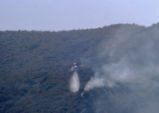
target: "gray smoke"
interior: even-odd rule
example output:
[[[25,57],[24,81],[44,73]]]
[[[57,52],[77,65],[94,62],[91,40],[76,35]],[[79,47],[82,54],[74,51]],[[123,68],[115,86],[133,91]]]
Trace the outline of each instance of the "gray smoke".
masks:
[[[109,95],[109,100],[114,105],[109,106],[117,110],[117,113],[130,111],[128,113],[157,113],[159,110],[159,96],[158,98],[159,92],[159,38],[159,34],[156,29],[152,29],[151,32],[147,30],[146,32],[142,32],[134,35],[130,34],[124,35],[125,33],[124,31],[123,34],[119,28],[120,33],[115,32],[114,37],[110,39],[105,41],[99,46],[99,50],[97,53],[98,58],[102,58],[102,62],[98,62],[99,65],[94,67],[95,72],[95,76],[89,80],[84,90],[88,91],[98,87],[105,87],[109,89],[114,89],[112,88],[118,87],[119,84],[125,86],[129,89],[129,92],[116,92],[116,94]],[[95,105],[96,109],[96,113],[108,113],[108,107],[103,107],[107,104],[108,98],[104,97],[99,97],[96,101]]]

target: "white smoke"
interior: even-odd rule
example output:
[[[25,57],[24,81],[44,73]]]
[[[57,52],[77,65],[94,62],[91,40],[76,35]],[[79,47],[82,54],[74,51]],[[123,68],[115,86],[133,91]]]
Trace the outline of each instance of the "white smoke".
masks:
[[[159,69],[158,71],[159,65],[158,42],[159,41],[158,37],[152,37],[154,38],[146,37],[140,37],[140,35],[135,37],[127,36],[121,36],[116,34],[113,39],[108,40],[105,42],[103,41],[99,48],[97,55],[100,56],[102,62],[97,63],[101,65],[96,68],[95,66],[95,76],[89,81],[87,86],[91,87],[91,89],[101,86],[102,87],[104,86],[111,87],[115,86],[116,83],[136,83],[137,81],[141,83],[141,81],[150,80],[155,77],[159,75]],[[97,82],[99,83],[99,79],[101,80],[100,84],[96,84]],[[99,85],[104,82],[105,85]]]
[[[97,59],[101,58],[98,63],[95,62],[93,66],[95,72],[95,76],[90,79],[85,87],[85,91],[89,91],[95,88],[104,87],[114,90],[117,85],[120,89],[115,93],[106,96],[108,97],[103,96],[99,97],[95,104],[97,113],[104,111],[107,113],[106,105],[117,110],[113,112],[119,111],[119,113],[129,111],[129,113],[155,113],[159,111],[159,99],[158,97],[159,93],[158,89],[159,89],[159,47],[158,42],[159,44],[159,31],[151,31],[151,36],[147,31],[141,34],[133,36],[135,37],[130,36],[126,36],[116,35],[115,38],[108,40],[101,45],[100,44],[99,50],[97,54]],[[124,92],[123,86],[124,87],[128,88],[128,92]],[[107,105],[108,99],[112,105],[112,106]],[[95,61],[90,61],[93,62]]]
[[[84,89],[86,91],[88,91],[94,88],[103,87],[105,85],[104,80],[103,78],[94,78],[96,77],[92,78],[91,79],[86,85]]]
[[[80,87],[79,77],[77,72],[74,72],[70,80],[70,91],[74,93],[78,92]]]
[[[100,72],[97,71],[95,74],[95,76],[91,78],[90,82],[89,80],[85,87],[85,91],[88,91],[94,88],[101,87],[107,87],[112,88],[117,84],[115,83],[122,82],[129,82],[133,80],[134,79],[130,68],[126,65],[125,66],[125,61],[123,58],[120,62],[102,66],[102,67],[100,71],[104,74],[100,75]]]

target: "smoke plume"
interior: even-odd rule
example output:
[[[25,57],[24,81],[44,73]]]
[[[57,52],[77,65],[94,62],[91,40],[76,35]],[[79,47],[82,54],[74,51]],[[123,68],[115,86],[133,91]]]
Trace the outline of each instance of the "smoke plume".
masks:
[[[97,99],[95,104],[96,108],[96,113],[100,113],[115,112],[121,113],[125,112],[134,113],[155,113],[159,111],[159,96],[158,98],[159,93],[158,88],[159,90],[159,51],[158,53],[159,47],[159,34],[157,30],[152,28],[151,32],[148,30],[145,32],[138,33],[129,35],[131,34],[122,35],[126,33],[120,31],[123,31],[119,29],[120,33],[118,32],[115,33],[113,38],[110,39],[103,42],[99,45],[99,50],[96,54],[97,58],[100,58],[99,63],[94,63],[93,67],[95,72],[95,76],[90,79],[85,87],[85,91],[93,90],[94,88],[103,87],[109,89],[113,89],[117,87],[120,89],[116,93],[109,95],[105,96],[101,96]],[[127,87],[128,90],[123,91],[123,87]],[[117,111],[111,110],[107,106],[108,106]],[[94,65],[98,64],[98,66]]]
[[[104,79],[102,78],[94,78],[96,77],[92,78],[91,79],[86,85],[84,89],[86,91],[88,91],[94,88],[96,88],[101,87],[105,85],[104,83]]]

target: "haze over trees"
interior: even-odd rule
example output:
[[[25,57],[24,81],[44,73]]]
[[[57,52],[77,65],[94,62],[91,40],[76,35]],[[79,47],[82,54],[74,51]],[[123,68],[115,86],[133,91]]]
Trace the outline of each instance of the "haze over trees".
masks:
[[[97,70],[99,71],[103,64],[109,64],[109,62],[117,62],[121,55],[126,52],[138,50],[140,46],[131,46],[132,43],[137,44],[133,39],[137,40],[138,45],[142,45],[142,42],[146,44],[143,40],[153,40],[155,48],[158,49],[157,44],[159,40],[159,24],[155,24],[150,27],[146,27],[133,24],[115,24],[117,25],[106,26],[101,28],[93,29],[78,30],[54,32],[44,31],[0,31],[0,113],[137,113],[140,111],[139,107],[145,107],[145,105],[130,100],[128,105],[125,100],[121,101],[118,97],[122,95],[130,97],[130,87],[128,87],[123,83],[118,81],[119,85],[113,88],[104,87],[95,89],[88,92],[81,98],[81,94],[87,82],[95,75]],[[74,94],[69,91],[69,82],[70,78],[73,73],[69,70],[74,62],[78,62],[79,66],[77,70],[81,84],[79,92]],[[104,52],[110,52],[120,41],[123,46],[119,46],[119,50],[115,55],[114,59]],[[158,102],[151,100],[153,104],[149,105],[158,105]],[[123,43],[118,39],[127,40],[128,43]],[[129,47],[128,50],[120,51],[120,49]],[[152,107],[147,110],[154,109],[158,110],[156,107]],[[149,96],[143,96],[144,98],[153,96],[150,93]],[[153,79],[158,78],[157,76],[153,76]],[[157,95],[159,91],[152,94]],[[120,103],[115,104],[119,99]],[[146,63],[141,61],[139,64]],[[152,58],[157,62],[156,58]],[[128,47],[123,45],[128,44]],[[103,98],[106,100],[103,103]],[[159,55],[155,52],[155,55]],[[155,111],[150,112],[155,113]],[[105,72],[101,72],[100,74]],[[111,42],[113,43],[106,43]]]

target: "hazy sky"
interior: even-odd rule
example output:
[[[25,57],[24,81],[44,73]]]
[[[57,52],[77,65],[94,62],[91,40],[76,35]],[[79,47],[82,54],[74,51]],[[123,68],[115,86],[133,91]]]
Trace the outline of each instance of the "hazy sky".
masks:
[[[153,23],[159,22],[159,0],[0,0],[0,30],[20,30],[18,29],[25,30],[66,30],[71,29],[88,28],[101,27],[107,25],[119,23],[136,23],[142,25],[150,25]]]

